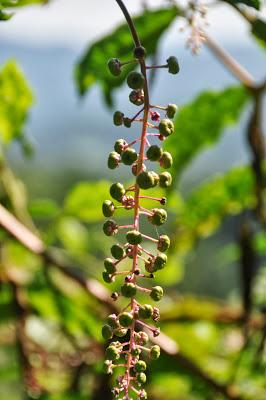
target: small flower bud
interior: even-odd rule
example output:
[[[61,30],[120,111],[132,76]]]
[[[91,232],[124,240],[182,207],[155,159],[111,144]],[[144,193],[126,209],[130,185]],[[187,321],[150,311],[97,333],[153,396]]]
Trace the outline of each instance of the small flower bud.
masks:
[[[132,89],[142,89],[144,86],[145,79],[143,75],[144,74],[142,74],[138,72],[133,71],[129,73],[127,77],[127,82],[128,86]]]
[[[177,74],[180,70],[179,64],[177,58],[173,56],[172,56],[167,59],[167,61],[168,69],[169,73],[173,74]]]
[[[123,153],[122,152],[128,144],[127,143],[124,139],[119,139],[115,142],[114,146],[114,150],[119,154]]]
[[[160,121],[160,117],[161,117],[159,113],[155,111],[156,112],[150,112],[151,120],[155,122],[159,122]]]
[[[161,254],[157,255],[154,261],[154,265],[155,271],[160,270],[164,268],[167,262],[167,256],[164,254]]]
[[[146,50],[143,46],[139,46],[135,48],[134,51],[134,57],[138,59],[142,59],[146,57]]]
[[[114,329],[119,327],[119,323],[118,318],[116,314],[110,314],[107,318],[107,324],[112,328]]]
[[[145,384],[147,379],[146,374],[142,372],[138,374],[137,373],[136,379],[137,377],[137,382],[141,384]]]
[[[114,282],[115,278],[115,277],[110,274],[106,271],[102,272],[102,274],[103,279],[106,283],[110,283]]]
[[[117,260],[119,260],[124,257],[125,253],[124,249],[121,245],[117,244],[116,244],[111,247],[111,253],[113,257]]]
[[[153,337],[158,337],[160,334],[160,328],[158,328],[154,330],[153,333]]]
[[[153,360],[157,360],[160,356],[160,347],[157,345],[155,345],[151,347],[150,352],[150,358]]]
[[[153,146],[150,146],[146,153],[147,158],[151,161],[157,161],[161,158],[162,154],[163,153],[162,148],[156,145],[151,145]]]
[[[115,261],[110,258],[106,258],[104,261],[104,266],[108,274],[114,274],[116,271],[116,267],[114,262]]]
[[[166,235],[160,235],[159,238],[157,246],[157,249],[162,252],[164,252],[168,250],[170,246],[170,238]]]
[[[139,400],[147,400],[147,393],[143,388],[139,393]]]
[[[106,236],[112,236],[116,234],[117,234],[118,230],[118,224],[113,220],[108,220],[104,223],[103,228],[103,232],[104,232]]]
[[[111,327],[112,326],[110,326],[106,324],[102,328],[102,337],[106,340],[108,340],[112,338],[113,336],[113,331]]]
[[[163,152],[159,161],[161,167],[165,169],[167,169],[171,167],[173,163],[172,155],[168,152]]]
[[[143,171],[137,177],[136,181],[138,185],[141,189],[149,189],[153,187],[154,187],[155,183],[154,175],[151,172]]]
[[[162,287],[158,286],[154,286],[156,287],[153,287],[151,293],[150,292],[150,297],[155,301],[160,301],[162,299],[163,295],[163,291]]]
[[[130,298],[134,296],[135,296],[137,290],[135,284],[131,283],[126,283],[121,286],[121,292],[124,297],[126,297]]]
[[[134,90],[130,92],[129,97],[130,102],[137,106],[139,106],[143,105],[144,101],[144,93],[142,89],[140,90]]]
[[[132,245],[136,245],[141,243],[142,241],[142,236],[140,232],[136,230],[131,230],[133,231],[128,231],[126,235],[127,242]]]
[[[119,328],[114,331],[114,335],[118,337],[124,337],[127,333],[128,329],[126,328]]]
[[[115,183],[111,185],[110,190],[110,195],[116,200],[120,202],[121,202],[122,197],[126,194],[126,191],[123,185],[124,184],[119,183]]]
[[[159,127],[159,131],[162,136],[167,137],[174,133],[174,126],[173,122],[169,119],[162,119],[160,122]]]
[[[167,201],[168,200],[164,197],[162,197],[160,201],[161,206],[162,205],[166,205]]]
[[[127,312],[122,312],[124,313],[121,313],[119,317],[119,321],[121,325],[121,326],[125,327],[129,327],[132,324],[133,318],[132,314]]]
[[[151,318],[153,311],[153,307],[151,306],[152,305],[146,304],[142,306],[140,306],[138,313],[140,318],[144,319],[148,319]]]
[[[132,170],[132,174],[135,176],[137,176],[138,167],[137,163],[136,163],[132,165],[132,169],[130,170]],[[146,171],[146,167],[144,163],[143,165],[142,163],[141,172],[145,172]]]
[[[117,292],[113,292],[111,295],[111,299],[112,297],[113,301],[117,301],[118,297],[119,299],[119,294]]]
[[[105,360],[103,367],[103,372],[106,374],[112,374],[113,372],[113,365],[111,360]]]
[[[153,307],[153,311],[152,318],[155,322],[158,322],[160,318],[160,312],[158,308],[157,307]]]
[[[123,123],[125,127],[130,128],[132,123],[131,119],[127,117],[124,117],[123,119]]]
[[[145,371],[147,366],[146,367],[146,363],[142,360],[138,360],[140,361],[137,361],[134,367],[135,371],[141,373],[139,372],[143,372]]]
[[[118,349],[114,346],[108,346],[106,349],[105,354],[108,359],[114,361],[114,360],[118,360],[120,357],[120,353]]]
[[[124,123],[123,122],[124,113],[120,112],[121,111],[116,111],[113,116],[113,119],[114,125],[119,126],[120,126]]]
[[[121,159],[119,154],[115,152],[111,152],[108,157],[108,159],[107,164],[109,169],[114,169],[118,167],[120,163]]]
[[[109,217],[113,216],[113,215],[115,211],[115,206],[113,202],[109,200],[105,200],[102,205],[102,210],[103,214],[105,217]]]
[[[176,104],[168,104],[166,112],[166,116],[171,119],[173,119],[176,113],[178,108]]]
[[[124,207],[126,210],[130,210],[134,208],[135,204],[135,200],[134,197],[130,196],[123,196],[121,202],[121,203]]]
[[[166,222],[167,218],[167,213],[164,209],[154,208],[156,209],[152,209],[153,214],[150,216],[148,216],[148,220],[154,225],[158,226],[162,225]]]
[[[113,58],[109,60],[107,65],[108,65],[109,70],[111,74],[115,76],[119,76],[121,73],[121,67],[119,59]]]
[[[171,186],[172,182],[172,177],[170,173],[168,172],[164,172],[159,175],[159,183],[160,187],[165,188],[167,188]]]
[[[122,162],[126,165],[131,165],[138,159],[138,155],[134,149],[132,148],[127,148],[126,150],[122,152],[121,158]]]
[[[140,331],[142,332],[135,333],[135,340],[136,344],[143,345],[147,344],[149,340],[149,339],[148,335],[144,332]]]

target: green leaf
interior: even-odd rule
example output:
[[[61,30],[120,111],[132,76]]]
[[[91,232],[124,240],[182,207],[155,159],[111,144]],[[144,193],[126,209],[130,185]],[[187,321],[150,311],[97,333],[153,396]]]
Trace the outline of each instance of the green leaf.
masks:
[[[113,89],[117,88],[124,82],[125,78],[129,71],[135,68],[135,64],[127,66],[119,77],[113,77],[110,73],[106,65],[109,58],[117,58],[124,62],[132,59],[132,52],[134,47],[132,39],[127,25],[125,23],[116,29],[109,35],[91,45],[87,50],[76,67],[75,73],[77,86],[80,94],[84,95],[90,87],[96,83],[100,84],[108,105],[113,104],[112,93]],[[160,37],[173,21],[178,14],[177,8],[166,8],[153,11],[146,11],[141,15],[133,19],[135,24],[143,45],[146,49],[148,55],[155,55]]]
[[[220,137],[225,127],[231,124],[236,123],[248,98],[247,91],[241,87],[230,87],[221,92],[217,92],[207,91],[201,94],[189,104],[182,107],[178,113],[175,122],[175,134],[170,137],[165,146],[167,150],[171,151],[174,161],[172,170],[174,178],[179,176],[183,169],[199,151],[206,147],[214,144]]]
[[[29,211],[33,218],[42,218],[40,219],[54,218],[59,215],[60,211],[60,209],[56,203],[56,202],[51,199],[46,198],[48,199],[37,199],[30,202],[29,207]]]
[[[9,61],[2,69],[0,72],[0,135],[1,141],[7,143],[23,135],[23,128],[28,115],[28,111],[33,102],[33,95],[23,74],[16,63],[13,61]]]
[[[266,22],[260,19],[256,19],[251,25],[252,25],[252,29],[251,30],[253,35],[257,38],[259,43],[265,48],[266,46]]]
[[[225,2],[230,4],[234,6],[238,6],[240,4],[244,4],[248,6],[257,9],[255,10],[259,10],[261,6],[261,1],[259,0],[222,0]]]

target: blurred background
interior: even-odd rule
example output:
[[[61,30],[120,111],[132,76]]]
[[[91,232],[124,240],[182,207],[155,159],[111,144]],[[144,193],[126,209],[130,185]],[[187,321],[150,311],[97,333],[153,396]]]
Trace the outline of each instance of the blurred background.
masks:
[[[14,58],[25,75],[34,95],[34,102],[23,130],[34,149],[32,157],[25,157],[18,142],[14,142],[6,153],[8,164],[27,189],[28,209],[47,244],[59,247],[90,276],[101,280],[102,258],[108,254],[109,242],[101,238],[98,213],[103,199],[108,193],[102,181],[127,180],[130,176],[126,169],[113,172],[107,169],[106,160],[115,140],[122,134],[111,122],[114,109],[128,110],[128,90],[125,84],[113,93],[114,104],[111,108],[106,105],[100,85],[95,85],[81,98],[76,87],[74,70],[88,48],[103,37],[110,34],[123,20],[121,12],[113,0],[53,0],[47,4],[17,8],[13,17],[0,25],[0,64]],[[252,220],[249,226],[257,232],[259,223],[250,212],[251,206],[241,203],[246,193],[240,191],[238,199],[231,198],[237,210],[226,212],[227,208],[219,209],[217,220],[210,222],[211,227],[200,227],[204,232],[174,249],[168,277],[164,278],[169,291],[169,298],[163,306],[166,332],[177,340],[185,354],[192,355],[198,345],[194,362],[223,384],[232,381],[240,386],[243,398],[213,390],[198,374],[195,381],[191,369],[187,376],[180,365],[172,365],[165,355],[160,367],[152,366],[156,379],[150,381],[152,400],[164,396],[167,400],[234,399],[266,400],[265,349],[263,361],[256,373],[251,360],[261,340],[243,339],[240,316],[231,330],[221,321],[213,321],[210,315],[226,313],[225,320],[230,319],[224,307],[235,307],[239,316],[243,300],[241,296],[241,258],[241,223],[243,215]],[[214,143],[210,140],[192,157],[182,170],[176,182],[170,213],[169,228],[176,238],[174,224],[180,216],[189,214],[192,207],[202,209],[203,221],[208,194],[219,198],[220,184],[205,187],[205,197],[193,197],[193,193],[214,179],[220,179],[232,169],[249,165],[253,156],[245,134],[252,111],[252,104],[248,103],[235,123],[223,125],[223,133]],[[156,56],[160,64],[170,55],[178,56],[181,71],[174,81],[162,70],[157,73],[151,88],[152,97],[162,103],[175,103],[181,107],[190,103],[203,92],[212,91],[219,93],[239,83],[204,44],[196,56],[185,46],[190,29],[179,30],[186,25],[184,19],[177,18],[159,38]],[[265,79],[265,50],[250,33],[250,24],[232,5],[219,1],[209,5],[206,32],[228,52],[260,83]],[[68,370],[63,377],[59,372],[60,363],[53,352],[59,347],[57,343],[50,343],[49,368],[59,375],[59,388],[49,374],[40,380],[48,383],[43,392],[35,381],[26,397],[58,400],[109,399],[103,388],[110,383],[104,381],[99,389],[93,391],[95,376],[100,370],[102,350],[88,346],[85,363],[89,371],[85,371],[81,386],[74,394],[67,391]],[[58,317],[44,310],[44,304],[53,309],[51,294],[37,298],[36,287],[30,297],[33,307],[46,323],[32,319],[29,325],[30,337],[46,348]],[[4,399],[16,400],[22,398],[21,386],[14,387],[12,383],[17,382],[16,360],[14,354],[2,349],[0,353],[0,396]],[[7,254],[8,264],[18,267],[26,255],[12,245]],[[143,1],[137,0],[127,3],[133,15],[143,13]],[[265,238],[263,233],[256,239],[261,252],[256,263],[264,263]],[[99,332],[91,332],[87,325],[95,324],[93,315],[81,334],[77,334],[81,346],[86,332],[98,338]],[[82,215],[82,200],[73,203],[79,194],[93,198],[93,202],[83,206],[89,216]],[[150,0],[148,4],[149,11],[167,6],[171,2]],[[40,365],[41,354],[37,350],[31,355],[30,365]],[[38,263],[30,260],[30,270],[40,274]],[[87,304],[82,293],[74,302],[77,306]],[[266,16],[266,6],[261,3],[260,16],[262,21]],[[53,284],[63,290],[55,273]],[[183,306],[174,308],[170,298],[175,303],[178,298]],[[3,330],[0,335],[4,344],[8,330]],[[176,325],[181,314],[187,322]],[[99,196],[93,197],[94,187],[99,189]],[[266,120],[264,111],[261,122],[264,129]],[[262,96],[261,107],[265,111],[265,98]],[[263,284],[258,290],[265,291],[265,272]],[[247,350],[242,359],[241,347]],[[250,375],[254,374],[249,383],[246,378]],[[61,356],[66,349],[58,349]],[[86,182],[86,191],[80,182]],[[25,278],[27,284],[34,282]],[[62,218],[63,209],[68,209]],[[185,210],[186,198],[189,205]],[[188,2],[181,2],[185,8]],[[212,208],[217,205],[213,199]]]

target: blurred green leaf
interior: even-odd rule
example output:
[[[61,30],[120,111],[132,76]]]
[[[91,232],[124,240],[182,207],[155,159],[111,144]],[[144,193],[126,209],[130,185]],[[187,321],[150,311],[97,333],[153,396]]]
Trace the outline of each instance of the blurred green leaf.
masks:
[[[258,18],[251,24],[252,26],[252,31],[253,35],[257,38],[259,43],[265,48],[266,46],[266,22],[263,20]]]
[[[178,113],[175,122],[175,134],[170,137],[165,146],[173,155],[174,162],[172,170],[174,177],[178,177],[184,168],[199,151],[208,146],[212,145],[218,140],[222,133],[224,128],[229,125],[237,122],[243,108],[248,99],[247,91],[241,87],[230,87],[221,92],[214,92],[208,91],[201,94],[189,104],[182,107]]]
[[[84,95],[89,88],[96,83],[100,83],[106,101],[109,106],[113,104],[112,94],[113,90],[118,87],[123,83],[128,72],[135,68],[135,64],[127,66],[119,77],[113,77],[108,70],[106,65],[109,58],[117,58],[124,62],[132,59],[132,53],[134,46],[127,24],[123,24],[116,29],[109,35],[89,46],[85,53],[76,67],[75,73],[77,86],[80,94]],[[164,32],[170,25],[178,14],[178,10],[175,8],[167,8],[154,11],[146,11],[141,15],[133,19],[135,24],[143,45],[146,49],[148,55],[152,55],[156,53],[159,39]]]
[[[33,218],[47,219],[54,218],[59,215],[60,211],[59,207],[54,200],[46,198],[44,199],[38,199],[31,201],[28,207],[30,213]]]
[[[225,2],[230,4],[234,6],[239,6],[237,5],[241,4],[239,5],[244,4],[248,6],[257,9],[255,10],[259,10],[261,6],[261,0],[222,0]]]
[[[28,111],[33,102],[33,95],[23,74],[17,64],[13,61],[9,61],[2,69],[0,72],[0,137],[3,142],[7,143],[23,134],[24,125],[28,115]]]

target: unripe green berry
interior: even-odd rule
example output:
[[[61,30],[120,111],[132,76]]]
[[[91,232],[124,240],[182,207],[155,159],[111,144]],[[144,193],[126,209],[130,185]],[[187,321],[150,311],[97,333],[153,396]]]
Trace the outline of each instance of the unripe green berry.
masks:
[[[159,181],[159,176],[156,172],[152,171],[150,171],[150,174],[153,176],[154,182],[152,187],[156,187],[158,185]]]
[[[124,113],[120,112],[121,111],[116,111],[113,116],[113,119],[114,125],[119,126],[121,126],[123,123]]]
[[[163,152],[159,161],[160,162],[160,166],[165,169],[167,169],[171,167],[173,163],[173,160],[171,154],[168,152]]]
[[[162,148],[156,145],[151,145],[153,146],[150,146],[146,153],[147,158],[151,161],[158,161],[162,155]]]
[[[138,185],[141,189],[149,189],[153,187],[154,187],[155,182],[153,174],[151,172],[143,171],[137,177],[136,181]]]
[[[135,371],[141,373],[139,372],[143,372],[145,371],[147,366],[146,367],[146,363],[142,360],[138,360],[140,361],[137,361],[134,367]]]
[[[126,297],[130,298],[134,296],[135,296],[137,290],[135,284],[131,283],[124,283],[121,287],[121,292],[124,297]]]
[[[134,245],[140,244],[142,241],[142,236],[140,232],[136,230],[132,230],[127,232],[126,237],[128,243]]]
[[[114,169],[118,167],[121,159],[120,160],[120,155],[116,152],[114,151],[109,154],[107,164],[109,169]]]
[[[159,124],[159,131],[162,136],[167,137],[174,133],[174,126],[173,122],[169,119],[162,119]]]
[[[151,305],[147,304],[144,305],[139,308],[139,309],[138,313],[139,317],[143,319],[147,319],[151,318],[151,317],[153,313],[153,307]]]
[[[119,328],[114,331],[114,335],[118,337],[124,337],[127,333],[128,329],[126,328]]]
[[[115,261],[110,258],[106,258],[104,261],[104,266],[108,274],[114,274],[116,271],[116,267],[114,262]]]
[[[123,123],[125,127],[130,128],[131,128],[132,120],[130,118],[126,117],[127,118],[123,118]]]
[[[113,202],[109,200],[105,200],[102,205],[102,210],[103,214],[105,217],[109,217],[113,216],[113,215],[115,211],[115,206]]]
[[[151,257],[149,260],[145,261],[145,270],[151,274],[154,272],[155,272],[154,263],[154,261]]]
[[[112,236],[118,233],[118,227],[117,223],[113,220],[108,220],[104,223],[103,228],[103,232],[104,232],[106,236]]]
[[[154,261],[154,266],[155,270],[159,270],[163,269],[167,262],[167,256],[164,254],[161,254],[157,255]]]
[[[153,360],[157,360],[160,356],[160,347],[157,345],[155,345],[151,347],[150,352],[150,358]]]
[[[140,90],[134,90],[130,92],[129,97],[130,102],[137,106],[140,106],[144,104],[144,93],[142,89]]]
[[[105,360],[104,363],[103,368],[103,372],[106,374],[112,374],[113,372],[113,365],[111,360]]]
[[[163,291],[162,287],[158,286],[154,286],[156,287],[153,287],[151,293],[150,292],[150,297],[155,301],[160,301],[162,299],[163,295]]]
[[[176,104],[168,104],[166,112],[166,116],[171,119],[173,119],[176,113],[178,108]]]
[[[114,346],[110,346],[106,348],[105,354],[108,359],[114,361],[114,360],[118,360],[120,357],[120,353],[118,349]]]
[[[117,260],[119,260],[124,257],[125,253],[124,249],[121,245],[117,244],[116,244],[111,247],[111,253],[113,257]]]
[[[127,312],[124,312],[119,315],[119,321],[121,325],[121,326],[125,327],[129,327],[132,324],[133,318],[132,314]]]
[[[135,48],[134,51],[134,57],[138,59],[142,59],[146,57],[146,50],[143,46],[139,46]]]
[[[144,75],[138,72],[133,71],[129,73],[127,77],[127,82],[128,86],[132,89],[142,89],[144,86],[145,80]]]
[[[137,373],[136,379],[137,377],[137,382],[141,384],[145,384],[147,379],[146,374],[142,372],[138,374]]]
[[[141,350],[138,348],[136,347],[131,350],[131,354],[132,356],[137,357],[141,354]]]
[[[111,327],[112,326],[110,326],[106,324],[102,328],[102,337],[106,340],[108,340],[112,338],[113,336],[113,331]]]
[[[107,324],[112,328],[114,329],[119,327],[119,323],[118,318],[116,314],[110,314],[107,318]]]
[[[119,202],[121,202],[122,197],[126,194],[126,191],[123,185],[124,184],[119,183],[115,183],[111,185],[110,190],[110,194],[113,198]]]
[[[163,225],[166,222],[167,218],[167,212],[163,209],[156,208],[152,210],[153,214],[150,216],[148,216],[148,220],[154,225],[159,226]]]
[[[114,150],[119,154],[121,154],[124,149],[127,145],[127,142],[123,139],[119,139],[115,142],[114,146]]]
[[[172,177],[170,173],[168,172],[164,172],[159,175],[159,183],[160,187],[165,188],[167,188],[171,186],[172,182]]]
[[[160,235],[157,246],[157,249],[162,252],[164,252],[168,250],[170,246],[170,238],[166,235]]]
[[[167,59],[167,61],[168,69],[169,73],[173,74],[177,74],[180,70],[179,64],[177,58],[173,56],[172,56]]]
[[[110,283],[114,282],[115,278],[111,275],[113,274],[110,274],[106,271],[102,272],[102,274],[103,279],[106,283]]]
[[[121,67],[120,62],[119,60],[115,58],[111,58],[108,62],[108,67],[111,74],[115,76],[119,76],[121,73]]]
[[[122,152],[121,158],[122,162],[126,165],[131,165],[137,160],[138,156],[136,152],[133,148],[127,148],[126,150]]]
[[[136,343],[140,345],[144,345],[148,343],[149,339],[148,334],[147,336],[146,332],[140,332],[135,334],[135,339]]]

